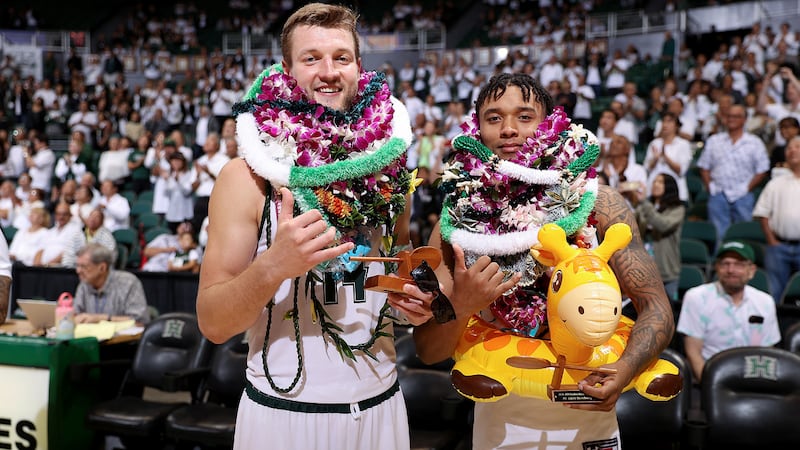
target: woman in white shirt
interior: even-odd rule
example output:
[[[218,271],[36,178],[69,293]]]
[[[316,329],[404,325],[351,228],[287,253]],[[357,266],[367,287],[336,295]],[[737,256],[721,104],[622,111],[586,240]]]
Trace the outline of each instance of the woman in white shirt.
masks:
[[[30,226],[24,229],[19,229],[15,235],[9,248],[9,255],[12,261],[17,261],[25,265],[29,266],[33,265],[34,258],[46,236],[50,223],[50,215],[42,206],[31,209],[29,216]]]
[[[691,143],[677,134],[681,126],[679,118],[672,113],[668,112],[661,117],[661,134],[649,144],[643,165],[648,173],[647,187],[652,186],[654,179],[658,174],[665,173],[672,176],[677,181],[680,199],[685,202],[689,200],[689,195],[686,178],[686,174],[692,161]]]
[[[177,230],[178,225],[183,222],[192,220],[193,216],[194,203],[192,196],[193,191],[192,186],[193,173],[189,170],[185,157],[181,152],[174,152],[169,158],[169,162],[171,169],[170,173],[166,181],[166,186],[165,191],[169,198],[169,207],[166,213],[165,218],[171,230]]]

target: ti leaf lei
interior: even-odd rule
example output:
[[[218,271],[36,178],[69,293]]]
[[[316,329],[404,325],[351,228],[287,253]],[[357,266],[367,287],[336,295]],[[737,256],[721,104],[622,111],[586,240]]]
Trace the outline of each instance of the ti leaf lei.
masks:
[[[517,289],[503,295],[492,304],[491,309],[504,327],[524,335],[534,336],[542,332],[545,319],[545,297],[541,292],[544,288],[535,283],[546,270],[530,256],[529,249],[536,243],[538,230],[545,223],[554,222],[563,228],[578,245],[589,246],[595,234],[591,216],[596,196],[596,172],[592,166],[599,153],[597,137],[580,125],[572,124],[559,106],[552,113],[546,117],[516,155],[509,160],[502,160],[481,143],[476,114],[462,125],[463,134],[454,139],[452,156],[444,168],[440,186],[446,195],[441,216],[441,229],[444,240],[464,247],[467,264],[472,264],[480,255],[489,255],[509,274],[520,271],[524,275]]]

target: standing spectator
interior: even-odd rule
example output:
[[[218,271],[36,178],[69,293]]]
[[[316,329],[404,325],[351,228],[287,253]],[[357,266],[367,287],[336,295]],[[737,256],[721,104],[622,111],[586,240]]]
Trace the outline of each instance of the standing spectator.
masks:
[[[118,193],[118,187],[113,181],[109,180],[101,181],[101,196],[98,203],[98,208],[104,212],[105,216],[104,226],[111,232],[120,229],[129,228],[130,224],[130,205],[127,199]]]
[[[211,108],[211,111],[219,123],[223,123],[225,119],[231,117],[232,111],[232,105],[238,100],[233,92],[226,85],[224,79],[218,77],[213,88],[209,93],[209,104]]]
[[[140,137],[144,134],[144,126],[141,120],[141,113],[137,110],[132,110],[129,115],[128,119],[125,124],[123,135],[129,137],[133,142],[137,142]]]
[[[55,154],[49,147],[49,138],[42,132],[36,131],[32,133],[31,147],[32,151],[24,154],[25,164],[30,175],[31,179],[31,187],[40,189],[49,194],[51,186],[55,163]]]
[[[732,105],[724,121],[729,131],[712,135],[706,142],[703,152],[697,162],[704,185],[710,196],[708,203],[708,217],[717,230],[718,243],[722,238],[730,223],[751,220],[755,199],[752,191],[766,178],[769,168],[769,161],[764,144],[758,137],[744,131],[746,112],[743,105]]]
[[[82,155],[82,151],[81,144],[74,139],[70,139],[68,145],[68,151],[61,156],[56,163],[54,173],[61,181],[80,179],[87,171],[87,163],[90,161],[86,161]]]
[[[101,183],[107,180],[109,180],[120,186],[130,174],[130,170],[128,166],[128,160],[129,156],[133,151],[133,145],[129,138],[125,137],[113,136],[109,143],[109,149],[101,154],[98,164],[98,179]]]
[[[192,182],[192,188],[195,195],[195,200],[193,216],[193,224],[195,229],[199,229],[200,224],[208,213],[208,202],[217,177],[225,164],[230,160],[227,156],[219,152],[220,144],[218,134],[214,133],[209,135],[203,148],[205,154],[195,161]]]
[[[199,116],[197,119],[194,131],[195,135],[193,150],[193,156],[196,157],[202,155],[202,149],[205,144],[207,138],[210,133],[219,132],[221,124],[215,117],[211,115],[211,109],[206,105],[201,105],[199,109]]]
[[[675,114],[668,112],[663,115],[661,121],[661,134],[649,144],[643,164],[648,173],[648,186],[652,186],[657,175],[664,173],[669,175],[676,180],[679,191],[680,200],[686,202],[690,201],[686,178],[686,174],[692,161],[693,156],[690,143],[676,134],[681,124],[679,119]]]
[[[788,117],[793,117],[800,121],[800,82],[794,73],[791,67],[787,66],[780,67],[772,65],[770,67],[778,70],[769,72],[765,76],[759,94],[757,106],[757,111],[766,114],[776,122]],[[771,84],[768,80],[778,79],[780,84],[785,85],[785,93],[786,103],[782,102],[770,103],[768,92]],[[780,134],[776,136],[776,145],[785,145],[786,142]]]
[[[169,160],[170,168],[170,172],[166,182],[165,192],[169,199],[169,207],[165,215],[165,218],[171,230],[175,231],[181,223],[192,220],[193,216],[194,203],[192,197],[192,183],[193,175],[188,166],[185,158],[183,154],[176,151],[170,155]]]
[[[149,149],[150,139],[147,133],[138,139],[133,149],[128,156],[127,164],[130,175],[130,180],[132,188],[137,195],[146,190],[149,190],[151,186],[150,179],[150,170],[144,165],[147,153]]]
[[[749,346],[772,346],[781,340],[777,319],[775,302],[769,295],[747,284],[755,273],[754,252],[749,245],[736,241],[730,241],[722,244],[718,250],[714,267],[719,280],[689,289],[685,294],[676,330],[684,335],[684,345],[685,353],[692,369],[694,380],[700,381],[706,360],[721,351],[731,348]]]
[[[622,91],[625,81],[625,75],[630,67],[630,61],[624,57],[622,51],[618,49],[614,51],[613,56],[606,64],[604,68],[605,83],[606,93],[609,95],[616,95]]]
[[[76,264],[76,271],[80,280],[74,299],[75,317],[76,323],[94,323],[106,320],[123,320],[134,319],[141,324],[148,324],[150,317],[144,291],[141,281],[134,275],[128,272],[113,270],[113,263],[116,255],[103,245],[93,243],[85,246],[78,252]]]
[[[678,186],[675,179],[667,173],[659,173],[653,180],[649,188],[651,195],[646,199],[643,193],[636,193],[632,191],[623,192],[624,196],[634,207],[640,232],[646,248],[653,256],[658,267],[667,295],[672,302],[678,301],[678,284],[681,267],[680,250],[680,243],[682,224],[684,220],[686,210],[678,195]]]
[[[78,110],[71,114],[67,124],[70,128],[70,132],[78,131],[82,133],[84,137],[84,142],[92,142],[92,137],[93,131],[98,122],[97,115],[95,112],[90,110],[88,100],[80,100]]]
[[[789,141],[786,150],[786,164],[791,173],[774,177],[763,189],[753,210],[753,218],[760,222],[767,242],[765,268],[769,276],[773,296],[778,303],[791,275],[800,269],[800,210],[797,206],[797,198],[800,191],[800,136],[796,136]]]
[[[144,165],[150,169],[151,176],[150,180],[153,187],[153,198],[152,211],[162,216],[166,213],[169,206],[169,200],[165,191],[166,187],[166,183],[170,170],[169,157],[176,152],[175,142],[169,140],[165,140],[163,133],[159,133],[156,137],[152,147],[148,150]]]
[[[576,96],[576,101],[573,114],[574,122],[582,125],[587,129],[592,122],[592,110],[591,105],[596,97],[595,90],[586,83],[585,75],[579,73],[576,75],[577,83],[574,87],[574,92]]]

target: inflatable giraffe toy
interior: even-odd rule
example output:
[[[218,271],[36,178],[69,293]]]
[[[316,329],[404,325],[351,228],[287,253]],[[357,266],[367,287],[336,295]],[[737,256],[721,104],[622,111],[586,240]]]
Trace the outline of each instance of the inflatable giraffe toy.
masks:
[[[568,244],[564,230],[554,224],[546,224],[539,231],[539,245],[531,251],[533,256],[542,263],[553,268],[548,290],[546,311],[550,330],[550,340],[525,337],[499,329],[476,316],[472,317],[460,339],[454,354],[455,364],[451,372],[453,384],[462,395],[475,401],[486,402],[496,401],[511,394],[548,399],[548,387],[554,380],[554,372],[564,383],[575,384],[603,365],[615,362],[623,352],[634,322],[621,314],[621,295],[617,279],[607,262],[614,252],[625,247],[631,240],[631,229],[625,224],[614,224],[608,230],[602,243],[594,250],[574,248]],[[634,388],[641,395],[653,401],[669,400],[679,393],[683,383],[678,368],[669,361],[660,359],[655,361],[633,380],[624,390]]]

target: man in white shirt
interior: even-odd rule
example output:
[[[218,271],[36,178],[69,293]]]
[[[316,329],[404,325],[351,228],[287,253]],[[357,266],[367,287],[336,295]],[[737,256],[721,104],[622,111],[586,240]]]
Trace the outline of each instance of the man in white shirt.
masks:
[[[28,173],[31,177],[31,187],[41,189],[48,195],[51,187],[51,180],[54,172],[55,160],[55,154],[49,147],[49,140],[45,133],[37,131],[32,131],[32,135],[31,144],[32,152],[27,152],[23,154]]]
[[[48,231],[42,242],[40,248],[34,257],[34,266],[55,267],[67,267],[74,268],[75,264],[74,256],[80,248],[84,246],[86,241],[80,226],[71,220],[70,204],[62,202],[55,206],[54,217],[54,225]],[[72,259],[66,256],[72,254]]]
[[[98,122],[96,112],[90,111],[88,100],[80,100],[79,107],[70,117],[68,121],[68,125],[71,132],[80,131],[84,136],[84,142],[91,142],[93,130],[97,123]]]
[[[103,226],[112,232],[116,230],[130,227],[130,205],[127,199],[118,193],[118,187],[110,180],[106,180],[101,183],[101,196],[98,203],[98,208],[104,212],[105,217]]]
[[[228,156],[220,152],[220,136],[216,133],[211,133],[207,138],[203,150],[205,154],[196,160],[194,164],[192,186],[195,196],[195,201],[193,225],[198,229],[201,222],[208,214],[208,202],[217,177],[225,164],[231,159]]]

